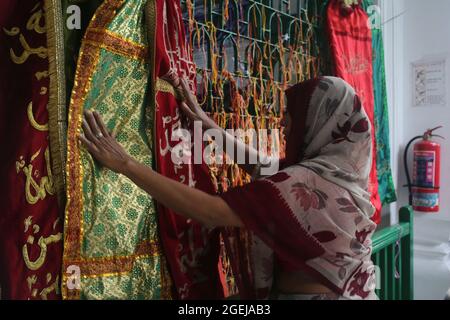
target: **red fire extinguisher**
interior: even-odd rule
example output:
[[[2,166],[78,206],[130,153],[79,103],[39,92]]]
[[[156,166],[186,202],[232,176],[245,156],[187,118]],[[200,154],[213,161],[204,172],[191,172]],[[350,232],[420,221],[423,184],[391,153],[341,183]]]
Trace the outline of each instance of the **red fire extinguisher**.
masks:
[[[422,212],[439,212],[440,206],[439,200],[440,178],[440,168],[441,148],[440,144],[432,140],[433,137],[445,138],[438,135],[434,135],[433,132],[441,128],[441,126],[436,128],[427,130],[422,136],[418,136],[412,139],[406,147],[404,161],[408,184],[409,194],[409,203],[415,211]],[[414,145],[413,158],[413,175],[412,184],[409,173],[407,161],[408,150],[413,142],[420,139],[422,139]]]

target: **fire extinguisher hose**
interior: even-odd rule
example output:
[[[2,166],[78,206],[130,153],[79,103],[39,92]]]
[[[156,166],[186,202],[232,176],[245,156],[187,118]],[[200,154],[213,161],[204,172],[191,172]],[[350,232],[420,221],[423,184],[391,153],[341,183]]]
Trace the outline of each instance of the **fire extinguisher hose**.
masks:
[[[413,200],[412,189],[411,177],[410,176],[408,164],[408,153],[409,149],[414,141],[421,139],[424,136],[422,135],[418,136],[417,136],[410,140],[405,149],[404,156],[404,164],[407,182],[407,184],[409,195],[409,205],[412,205]]]

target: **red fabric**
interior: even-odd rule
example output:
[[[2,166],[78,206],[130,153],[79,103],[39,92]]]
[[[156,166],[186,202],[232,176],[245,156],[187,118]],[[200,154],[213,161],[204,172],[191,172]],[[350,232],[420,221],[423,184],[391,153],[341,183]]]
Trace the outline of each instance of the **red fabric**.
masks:
[[[371,122],[372,129],[374,126],[374,101],[373,78],[372,55],[372,38],[371,31],[368,25],[368,17],[366,13],[359,5],[355,6],[350,10],[343,10],[341,0],[331,0],[327,9],[327,24],[332,55],[334,60],[335,71],[335,75],[343,79],[353,86],[361,100],[365,110]],[[374,222],[380,223],[382,206],[378,190],[378,183],[376,165],[376,145],[375,130],[372,130],[373,150],[373,158],[372,169],[370,174],[369,191],[371,194],[371,201],[377,211],[372,218]]]
[[[1,0],[0,5],[0,136],[2,149],[0,155],[0,285],[3,299],[60,299],[60,294],[56,294],[53,285],[61,272],[61,264],[62,248],[61,241],[52,241],[46,246],[47,252],[43,250],[45,239],[49,240],[49,236],[56,235],[62,232],[62,221],[56,222],[59,216],[56,196],[44,191],[45,198],[38,198],[35,204],[30,204],[25,196],[27,178],[23,169],[32,169],[32,178],[39,186],[43,186],[43,178],[48,176],[45,154],[48,147],[48,131],[39,131],[32,126],[27,114],[29,103],[32,102],[32,110],[35,120],[40,124],[48,124],[48,92],[43,94],[42,88],[48,88],[49,82],[47,76],[38,81],[36,72],[48,71],[48,59],[35,53],[30,54],[24,63],[17,64],[12,61],[10,49],[19,57],[25,52],[20,40],[21,35],[31,48],[47,47],[46,33],[39,33],[34,29],[27,28],[27,22],[33,18],[35,23],[28,26],[45,26],[43,6],[44,1],[40,0],[21,1],[17,0]],[[25,263],[23,251],[28,252],[30,262],[36,261],[42,253],[44,260],[36,266],[37,270],[31,270]],[[21,30],[16,34],[8,36],[4,30],[13,31],[14,26]],[[36,190],[32,185],[28,187],[32,196],[36,196]],[[27,229],[24,222],[27,218],[30,223]],[[47,294],[45,288],[52,287]]]
[[[187,221],[168,208],[158,205],[161,238],[179,299],[220,299],[224,297],[224,290],[219,272],[219,254],[220,250],[218,230],[209,230],[195,221]],[[177,167],[171,159],[171,150],[181,142],[172,140],[173,131],[182,126],[178,103],[172,94],[160,91],[156,95],[157,104],[155,118],[155,152],[157,171],[163,175],[210,193],[215,191],[206,165],[191,165],[185,164]],[[157,16],[155,77],[161,78],[171,70],[177,72],[179,76],[186,76],[193,81],[196,75],[195,67],[191,62],[191,54],[186,46],[185,35],[181,18],[181,12],[178,1],[170,0],[157,0]],[[167,18],[167,25],[164,24],[164,14]]]
[[[325,252],[319,244],[303,227],[294,216],[288,205],[280,195],[278,190],[272,184],[265,180],[260,180],[242,187],[233,189],[220,196],[233,208],[234,212],[238,212],[240,217],[247,229],[251,230],[267,244],[272,247],[277,254],[279,259],[292,270],[297,271],[303,266],[305,261],[321,256]],[[276,182],[285,179],[286,174],[281,172],[268,179]],[[270,196],[270,201],[260,201],[263,195]],[[296,252],[295,256],[291,252]]]
[[[320,257],[325,252],[317,238],[309,233],[299,222],[278,189],[272,184],[266,180],[259,180],[243,187],[235,188],[221,195],[224,200],[239,216],[248,230],[250,230],[275,252],[277,265],[284,270],[297,271],[302,271],[313,277],[339,294],[343,294],[341,289],[337,287],[316,270],[308,265],[307,261]],[[251,259],[241,247],[241,250],[233,251],[232,265],[241,299],[263,299],[269,296],[271,288],[259,288],[255,285]],[[274,182],[281,182],[289,177],[283,171],[268,179]],[[261,266],[265,270],[269,270],[272,266]],[[271,260],[265,262],[272,264]]]

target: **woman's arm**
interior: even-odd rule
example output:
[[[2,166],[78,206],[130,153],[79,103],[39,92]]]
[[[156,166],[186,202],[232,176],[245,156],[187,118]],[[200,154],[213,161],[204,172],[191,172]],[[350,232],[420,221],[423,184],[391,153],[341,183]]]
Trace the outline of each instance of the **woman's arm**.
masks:
[[[156,200],[162,204],[187,218],[191,218],[201,223],[211,227],[222,226],[229,226],[242,227],[243,225],[240,219],[226,203],[224,200],[217,196],[213,196],[199,190],[192,188],[163,176],[155,172],[150,168],[137,162],[129,156],[112,135],[107,130],[99,114],[86,111],[83,126],[84,135],[80,136],[80,139],[89,151],[101,164],[114,171],[126,175],[138,186],[144,190]]]
[[[191,92],[185,79],[180,79],[172,74],[167,80],[175,87],[181,87],[185,98],[185,102],[182,102],[180,107],[186,116],[188,116],[191,121],[199,121],[202,123],[202,127],[207,130],[210,129],[216,130],[222,137],[224,143],[223,150],[228,155],[233,155],[231,160],[250,175],[259,175],[261,167],[270,167],[278,164],[277,160],[268,158],[264,156],[251,146],[246,144],[217,125],[200,107],[195,96]],[[240,163],[237,156],[242,154],[246,155],[244,163]],[[233,146],[235,152],[227,152],[227,146]],[[253,159],[253,163],[250,163],[250,159]]]
[[[123,174],[129,178],[138,186],[144,190],[160,203],[187,218],[191,218],[205,225],[212,227],[226,227],[230,226],[237,227],[242,227],[242,223],[240,219],[226,203],[223,199],[217,196],[210,195],[197,189],[191,188],[181,183],[163,176],[155,172],[146,166],[131,159],[124,167]]]

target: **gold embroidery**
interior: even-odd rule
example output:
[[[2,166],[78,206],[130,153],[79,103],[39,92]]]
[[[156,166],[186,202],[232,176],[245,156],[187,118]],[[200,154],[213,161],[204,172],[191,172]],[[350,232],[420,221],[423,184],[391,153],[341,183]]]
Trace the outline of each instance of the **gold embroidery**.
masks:
[[[43,47],[43,46],[35,48],[30,47],[24,35],[20,32],[20,28],[14,27],[9,30],[5,28],[2,28],[6,35],[13,37],[19,35],[19,41],[23,49],[22,53],[19,57],[11,47],[10,52],[10,56],[13,62],[17,64],[22,64],[26,62],[31,55],[36,55],[40,58],[47,59],[48,55],[47,48]],[[36,11],[39,7],[41,3],[38,3],[31,12],[33,13],[27,22],[26,26],[27,30],[34,31],[39,34],[44,34],[46,30],[45,27],[45,22],[42,9]]]
[[[10,30],[5,29],[7,28],[3,28],[4,33],[9,36],[15,36],[19,34],[20,32],[20,28],[16,27],[14,27]]]
[[[27,244],[24,244],[22,251],[23,258],[28,269],[35,271],[41,268],[45,261],[47,253],[47,246],[50,244],[55,243],[61,240],[62,238],[62,233],[57,233],[59,234],[49,236],[45,238],[41,236],[38,241],[38,245],[40,248],[40,254],[38,258],[34,261],[30,261],[28,253]],[[34,240],[33,243],[31,244],[34,244]]]
[[[95,70],[101,67],[98,61],[101,53],[112,57],[112,53],[121,55],[139,61],[129,61],[134,66],[138,66],[137,70],[146,74],[147,67],[141,60],[149,53],[144,53],[145,46],[122,48],[117,52],[117,46],[123,39],[111,37],[113,48],[91,42],[92,29],[99,28],[104,28],[109,24],[106,20],[116,15],[112,7],[117,5],[116,10],[124,2],[106,0],[98,10],[87,31],[79,59],[74,89],[72,93],[69,115],[67,178],[67,186],[68,202],[66,207],[65,224],[65,233],[64,270],[73,265],[80,267],[84,297],[104,297],[107,293],[93,293],[96,284],[103,282],[102,277],[121,275],[123,279],[128,278],[133,280],[135,271],[142,270],[149,273],[155,283],[161,283],[159,278],[163,269],[158,270],[159,264],[153,264],[153,261],[158,261],[162,264],[164,260],[150,258],[161,255],[159,243],[155,241],[144,241],[136,250],[134,245],[130,248],[133,254],[127,255],[130,249],[124,250],[124,256],[118,256],[98,258],[97,253],[101,254],[105,252],[100,250],[92,254],[91,247],[99,247],[97,240],[101,236],[90,238],[84,236],[84,229],[90,222],[85,220],[84,213],[90,211],[86,204],[93,199],[85,198],[86,194],[83,190],[83,182],[89,183],[82,170],[88,165],[80,161],[92,161],[87,155],[84,149],[80,150],[77,137],[80,131],[83,107],[85,107],[87,95],[91,87],[92,78],[96,75]],[[76,299],[80,297],[81,290],[69,290],[66,285],[69,275],[63,272],[63,299]],[[104,32],[103,36],[111,36],[112,33]],[[138,49],[141,53],[134,52],[130,49]],[[88,235],[92,236],[93,231],[89,230]],[[108,52],[104,52],[100,48],[105,48]],[[124,60],[120,57],[116,57],[120,61]],[[132,43],[126,39],[127,44]],[[150,262],[152,269],[148,268]],[[152,233],[151,238],[156,238]],[[105,25],[100,25],[101,21]],[[120,283],[124,283],[121,279]]]
[[[48,131],[48,124],[40,125],[35,119],[33,113],[33,106],[32,102],[30,102],[27,109],[28,118],[33,128],[39,131],[45,132]],[[33,162],[33,159],[32,160]]]
[[[57,225],[58,225],[58,224],[60,220],[60,218],[58,217],[53,224],[53,230],[55,230]]]
[[[37,276],[36,275],[32,275],[32,276],[27,277],[27,282],[29,289],[30,293],[32,291],[32,287],[35,283],[36,285],[37,280]]]
[[[40,231],[40,227],[37,225],[33,225],[33,233],[36,234]]]
[[[28,252],[27,244],[34,245],[35,238],[31,235],[28,236],[26,244],[23,245],[22,250],[22,256],[26,266],[29,270],[36,271],[40,269],[45,262],[48,250],[48,245],[62,241],[62,233],[58,233],[47,237],[40,236],[37,244],[40,248],[40,252],[39,256],[35,261],[31,261]],[[39,294],[40,298],[46,301],[48,294],[54,291],[58,296],[59,292],[59,276],[57,276],[54,283],[50,284],[52,277],[51,273],[46,273],[46,284],[50,286],[41,290]],[[31,297],[36,298],[38,294],[38,288],[32,288],[38,282],[38,278],[36,274],[34,274],[27,277],[27,282]],[[30,216],[24,220],[25,229],[24,234],[28,231],[30,226],[33,225],[32,228],[34,234],[38,234],[41,229],[39,225],[33,223],[33,217]],[[59,219],[58,217],[53,224],[55,226]]]
[[[59,276],[56,276],[55,281],[48,287],[43,289],[39,294],[42,300],[47,300],[48,294],[49,294],[54,291],[57,295],[60,293],[59,290]],[[52,278],[51,274],[47,274],[47,283],[48,285]]]
[[[40,58],[45,59],[47,58],[47,48],[44,47],[32,48],[30,46],[23,35],[22,33],[19,37],[19,41],[22,46],[24,51],[23,51],[21,55],[19,56],[15,53],[13,49],[10,49],[10,55],[13,62],[17,64],[22,64],[26,62],[31,55],[36,55]]]
[[[37,152],[32,155],[30,162],[33,162],[39,155],[41,150],[40,148]]]
[[[19,173],[22,167],[23,168],[25,165],[24,157],[22,156],[21,155],[18,161],[16,161],[16,173]]]
[[[44,78],[50,77],[49,76],[49,75],[48,71],[43,71],[41,72],[36,72],[35,75],[36,79],[39,81],[43,79]]]
[[[27,232],[32,223],[32,221],[33,217],[31,216],[30,216],[24,220],[25,229],[24,232],[25,233]]]
[[[26,178],[25,189],[26,199],[28,203],[32,205],[36,204],[40,200],[45,199],[47,192],[50,196],[54,194],[53,179],[51,171],[49,150],[47,146],[47,148],[44,155],[47,168],[47,176],[42,178],[38,184],[33,176],[38,176],[38,173],[33,171],[33,166],[32,161],[40,154],[40,150],[34,154],[28,166],[26,166],[24,161],[16,161],[16,168],[19,173],[21,169],[24,173]],[[33,196],[32,188],[35,191]]]
[[[135,254],[126,256],[117,256],[110,258],[106,258],[86,259],[74,262],[79,266],[84,277],[92,277],[130,272],[133,266],[134,260],[160,256],[162,253],[158,244],[158,243],[152,241],[148,241],[142,243],[137,249]],[[83,268],[88,265],[88,268]]]
[[[34,243],[34,237],[31,235],[29,235],[27,239],[27,243],[31,245]]]
[[[46,95],[48,91],[49,90],[45,87],[41,87],[40,91],[40,95]]]
[[[37,33],[40,34],[44,34],[46,30],[45,27],[45,22],[43,12],[41,8],[40,10],[34,13],[29,19],[26,26],[27,30],[33,30]],[[35,10],[37,6],[32,10],[33,11]],[[42,21],[42,26],[41,24]]]

